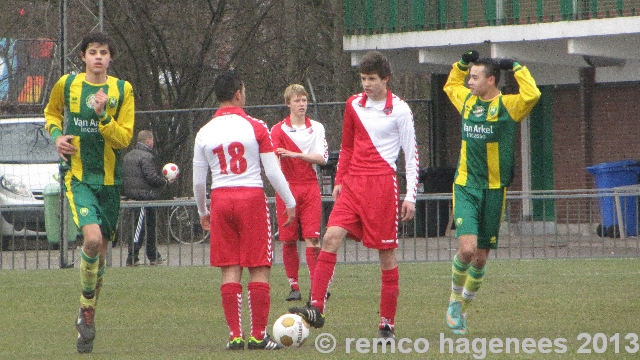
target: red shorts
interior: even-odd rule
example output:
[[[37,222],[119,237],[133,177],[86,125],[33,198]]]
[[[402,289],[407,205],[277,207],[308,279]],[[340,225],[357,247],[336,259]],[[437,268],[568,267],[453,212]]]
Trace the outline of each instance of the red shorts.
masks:
[[[221,188],[212,190],[211,197],[210,217],[211,221],[210,262],[211,266],[222,267],[236,265],[247,268],[272,265],[273,249],[268,203],[263,188],[234,187],[232,188]]]
[[[344,178],[341,191],[330,214],[327,227],[336,226],[346,229],[348,233],[347,237],[351,238],[357,241],[363,240],[363,244],[368,248],[381,249],[393,249],[398,247],[398,238],[397,233],[399,217],[399,198],[397,178],[395,174],[392,175],[356,176],[348,176]]]
[[[308,239],[316,239],[320,237],[321,218],[322,214],[321,205],[322,201],[319,186],[317,182],[307,183],[290,184],[290,188],[296,201],[296,216],[293,222],[285,227],[281,225],[287,221],[286,208],[281,198],[276,193],[276,207],[279,230],[278,228],[280,241],[294,241]]]

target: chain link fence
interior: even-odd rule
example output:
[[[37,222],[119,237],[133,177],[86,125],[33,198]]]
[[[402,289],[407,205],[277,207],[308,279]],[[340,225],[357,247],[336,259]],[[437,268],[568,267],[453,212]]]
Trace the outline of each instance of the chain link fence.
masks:
[[[640,193],[637,189],[628,190],[622,198],[624,212],[633,212],[633,216],[624,216],[629,236],[616,229],[617,224],[601,224],[602,212],[616,213],[616,209],[598,209],[603,199],[615,196],[601,190],[541,191],[533,193],[509,191],[498,251],[492,252],[496,257],[508,259],[639,256],[638,225],[637,197]],[[191,163],[196,132],[214,115],[215,109],[185,109],[181,110],[145,111],[136,113],[136,133],[143,129],[152,129],[156,139],[158,170],[164,163],[173,162],[181,167],[181,176],[168,189],[164,200],[149,202],[123,201],[117,241],[111,249],[108,261],[110,266],[125,266],[129,242],[133,242],[140,206],[156,208],[156,239],[146,239],[156,242],[168,266],[206,266],[209,262],[209,243],[199,224],[192,195]],[[453,220],[450,215],[451,205],[451,186],[454,168],[430,168],[431,150],[431,100],[408,100],[413,111],[422,167],[414,221],[399,226],[399,261],[449,261],[456,252],[457,242],[454,238]],[[56,205],[49,223],[61,231],[51,231],[46,228],[43,204],[0,205],[0,226],[3,250],[0,259],[0,269],[21,269],[60,268],[77,266],[81,237],[76,237],[73,224],[65,225],[61,219],[62,208]],[[335,155],[340,144],[344,103],[310,103],[308,114],[325,125],[330,152]],[[345,241],[338,258],[344,262],[377,262],[377,252],[369,250],[352,241]],[[246,106],[246,113],[264,120],[270,128],[287,115],[288,109],[283,105],[269,106]],[[334,171],[333,165],[321,169],[320,179],[323,191],[323,216],[325,224],[332,206],[330,193]],[[274,211],[274,191],[266,180],[265,190]],[[276,241],[275,263],[281,263],[280,243]],[[144,246],[139,253],[143,264],[149,263],[144,257]],[[404,167],[401,155],[397,161],[400,172]],[[277,234],[276,219],[272,216],[273,233]],[[403,174],[399,172],[400,188],[404,188]],[[30,189],[32,193],[43,194],[43,189]]]
[[[543,259],[640,257],[640,246],[638,212],[638,190],[625,192],[621,206],[623,213],[633,212],[634,223],[624,223],[626,231],[624,235],[615,231],[603,233],[599,213],[605,209],[599,209],[599,199],[616,196],[613,192],[581,190],[577,191],[551,191],[532,194],[509,192],[497,250],[492,252],[492,256],[501,259]],[[114,267],[125,267],[128,253],[128,243],[133,241],[140,205],[157,208],[156,225],[156,239],[158,250],[167,261],[165,266],[208,266],[210,249],[208,238],[204,236],[197,219],[194,199],[186,198],[173,200],[148,202],[123,201],[117,240],[110,250],[108,265]],[[399,262],[432,261],[451,261],[457,250],[457,241],[454,237],[455,231],[450,213],[451,205],[451,193],[424,193],[418,195],[415,220],[400,225],[398,256]],[[81,238],[72,239],[60,249],[59,244],[50,244],[44,233],[34,237],[14,236],[3,236],[4,250],[0,259],[0,269],[53,269],[79,266]],[[365,248],[360,243],[346,239],[338,253],[339,263],[369,263],[378,261],[377,251]],[[324,196],[323,216],[325,225],[332,205],[332,198]],[[276,236],[274,258],[274,264],[282,264],[281,246]],[[274,198],[269,198],[272,215],[273,234],[277,234],[277,225],[274,215]],[[141,265],[149,265],[149,261],[144,257],[144,245],[140,251]],[[12,218],[7,209],[1,209],[3,219]],[[616,209],[606,209],[615,213]],[[298,250],[304,251],[301,245]]]

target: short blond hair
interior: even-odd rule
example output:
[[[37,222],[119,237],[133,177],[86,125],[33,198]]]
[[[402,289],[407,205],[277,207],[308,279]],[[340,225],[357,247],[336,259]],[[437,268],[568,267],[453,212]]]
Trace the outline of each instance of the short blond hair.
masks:
[[[286,88],[284,92],[284,96],[285,104],[289,104],[291,100],[295,95],[308,97],[308,94],[306,90],[303,85],[297,84],[291,84]]]

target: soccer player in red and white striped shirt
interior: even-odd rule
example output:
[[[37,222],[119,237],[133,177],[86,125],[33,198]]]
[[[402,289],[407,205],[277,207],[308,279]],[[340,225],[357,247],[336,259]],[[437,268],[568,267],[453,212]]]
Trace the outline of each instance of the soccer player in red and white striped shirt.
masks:
[[[337,252],[345,236],[362,242],[367,247],[378,250],[381,269],[381,279],[379,337],[386,338],[395,338],[395,317],[399,292],[399,275],[396,255],[398,222],[412,219],[415,212],[415,203],[418,178],[418,154],[412,113],[407,104],[391,92],[387,87],[391,71],[388,59],[378,52],[370,52],[363,57],[359,65],[360,78],[364,91],[349,98],[346,103],[342,140],[333,195],[335,203],[331,213],[314,274],[310,304],[302,308],[290,308],[290,312],[300,314],[312,326],[318,328],[324,325],[325,294],[332,279],[337,259]],[[405,198],[400,206],[398,184],[395,164],[401,148],[404,153],[407,185]]]
[[[282,347],[270,338],[266,333],[270,304],[270,289],[269,278],[273,255],[273,247],[268,205],[261,176],[261,164],[269,181],[284,201],[288,221],[282,226],[288,226],[295,216],[295,200],[278,165],[267,126],[260,120],[248,116],[242,108],[246,100],[244,83],[235,72],[230,71],[217,76],[214,82],[214,90],[220,106],[211,120],[199,130],[195,140],[193,163],[193,189],[203,229],[210,230],[210,265],[222,268],[221,296],[223,309],[230,332],[227,350],[243,350],[245,343],[241,322],[242,298],[242,286],[241,281],[243,268],[249,268],[248,296],[251,322],[251,333],[246,346],[250,349],[278,349]],[[212,178],[210,210],[206,208],[206,178],[210,169]]]
[[[296,200],[296,217],[290,227],[283,227],[282,224],[287,221],[284,203],[280,197],[276,195],[276,206],[278,215],[279,231],[279,239],[282,243],[283,260],[286,274],[289,280],[291,290],[285,301],[301,300],[300,288],[298,283],[299,261],[297,242],[302,239],[306,244],[306,259],[310,277],[312,279],[320,248],[319,240],[322,212],[322,201],[317,176],[317,165],[325,165],[328,158],[328,151],[324,126],[320,123],[306,116],[307,106],[307,92],[303,86],[298,84],[291,84],[285,90],[284,94],[285,104],[290,108],[290,114],[272,128],[271,135],[276,153],[279,158],[282,170]]]

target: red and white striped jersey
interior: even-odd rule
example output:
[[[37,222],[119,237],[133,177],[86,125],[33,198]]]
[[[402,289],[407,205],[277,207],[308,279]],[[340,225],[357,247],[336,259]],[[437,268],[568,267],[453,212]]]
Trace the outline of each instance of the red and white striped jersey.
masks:
[[[318,154],[322,155],[326,162],[328,158],[328,148],[325,136],[325,131],[324,126],[320,123],[307,117],[305,119],[305,124],[304,128],[293,127],[289,116],[285,119],[273,126],[271,133],[274,149],[283,148],[295,152],[307,154]],[[280,158],[281,169],[289,183],[298,183],[317,182],[317,166],[306,161],[299,159],[284,157]]]
[[[406,194],[405,200],[415,202],[419,172],[419,160],[412,112],[406,103],[387,89],[387,96],[385,100],[379,101],[373,101],[367,97],[365,93],[354,95],[347,100],[344,118],[342,140],[335,183],[340,185],[344,175],[371,175],[396,174],[396,161],[401,147],[405,156]]]
[[[212,189],[226,187],[263,187],[263,181],[261,176],[260,153],[274,152],[269,133],[268,128],[263,121],[250,117],[240,107],[225,107],[218,110],[210,121],[200,129],[196,137],[195,142],[193,163],[194,167],[208,165],[212,175]]]

